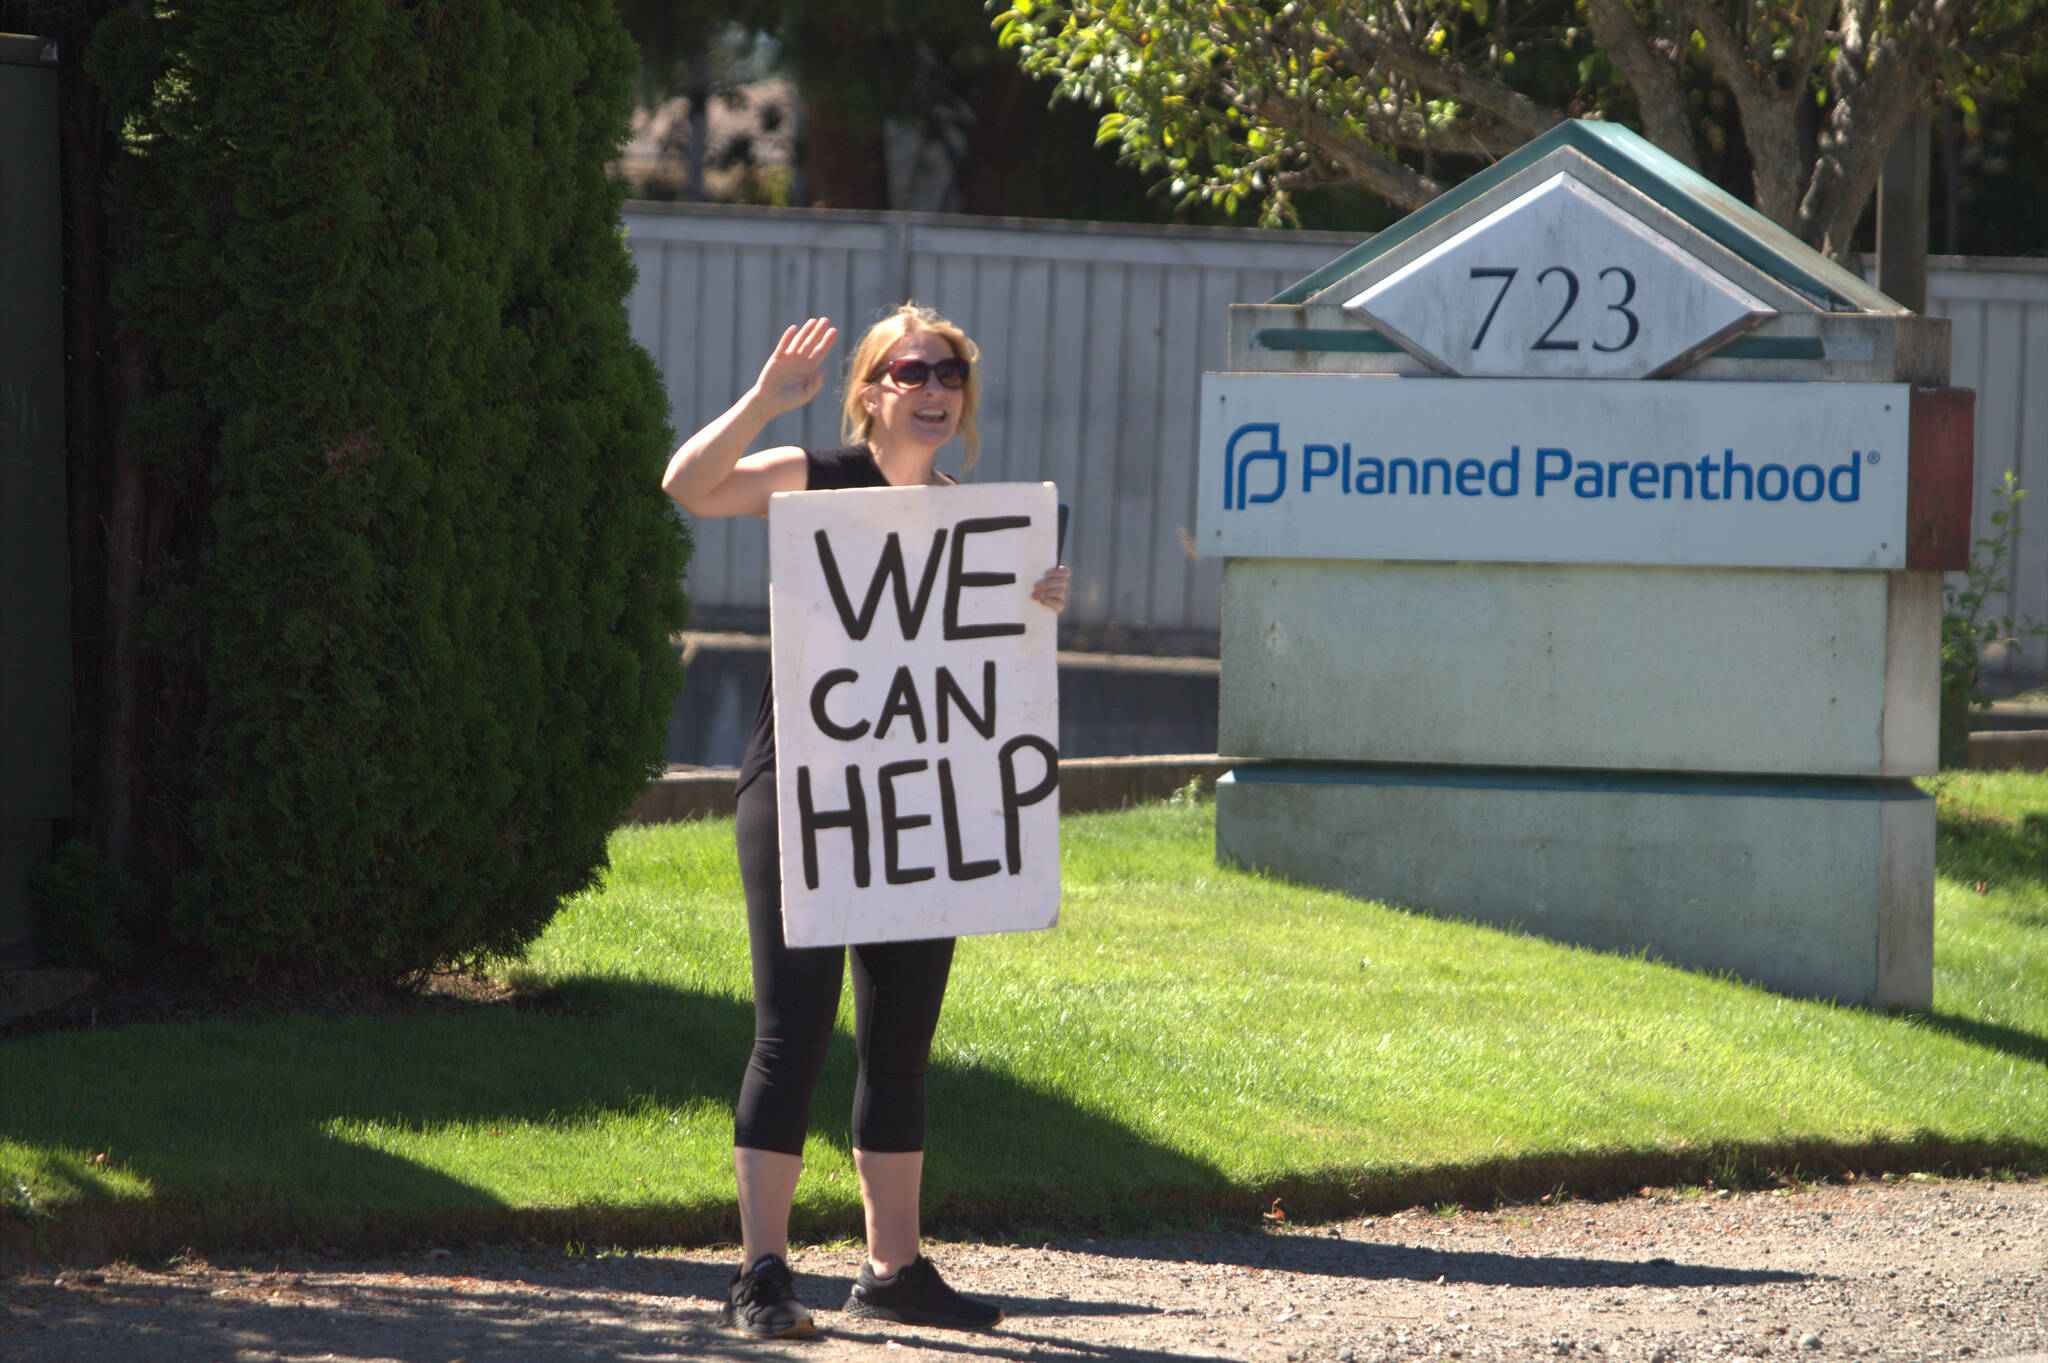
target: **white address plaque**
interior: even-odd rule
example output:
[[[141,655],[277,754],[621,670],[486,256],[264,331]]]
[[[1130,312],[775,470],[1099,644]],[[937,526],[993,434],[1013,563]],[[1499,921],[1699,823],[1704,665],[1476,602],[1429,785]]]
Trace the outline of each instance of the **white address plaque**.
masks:
[[[1632,378],[1657,374],[1770,314],[1768,305],[1569,175],[1560,173],[1478,221],[1410,264],[1347,301],[1348,306],[1444,372],[1466,376]]]
[[[1901,384],[1406,379],[1374,375],[1208,374],[1203,379],[1197,545],[1207,555],[1899,570],[1905,565],[1909,389]]]

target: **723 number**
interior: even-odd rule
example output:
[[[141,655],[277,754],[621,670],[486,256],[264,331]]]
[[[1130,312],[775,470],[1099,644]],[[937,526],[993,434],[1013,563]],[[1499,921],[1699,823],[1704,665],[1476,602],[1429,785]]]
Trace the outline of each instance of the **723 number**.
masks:
[[[1565,266],[1551,266],[1538,273],[1537,284],[1540,289],[1552,276],[1562,277],[1565,291],[1564,301],[1549,325],[1530,346],[1530,350],[1578,350],[1581,346],[1577,339],[1558,338],[1555,334],[1577,303],[1581,287],[1577,274]],[[1618,301],[1606,303],[1606,311],[1618,313],[1626,320],[1626,332],[1620,341],[1610,345],[1596,340],[1591,344],[1594,350],[1610,353],[1626,349],[1636,340],[1640,332],[1640,320],[1628,305],[1634,300],[1637,284],[1631,271],[1619,266],[1610,266],[1600,271],[1598,277],[1603,283],[1611,277],[1619,277],[1621,294]],[[1499,290],[1471,343],[1472,351],[1480,348],[1518,273],[1514,267],[1473,267],[1470,271],[1471,279],[1499,279]]]

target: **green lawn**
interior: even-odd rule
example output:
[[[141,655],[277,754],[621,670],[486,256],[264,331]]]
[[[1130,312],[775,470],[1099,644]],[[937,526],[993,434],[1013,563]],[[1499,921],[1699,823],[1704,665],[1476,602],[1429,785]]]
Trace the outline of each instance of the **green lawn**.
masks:
[[[1777,997],[1737,982],[1407,913],[1216,866],[1211,805],[1162,806],[1066,820],[1063,919],[1056,931],[964,941],[935,1060],[928,1182],[931,1224],[994,1228],[1048,1220],[1115,1227],[1175,1217],[1247,1216],[1279,1195],[1295,1216],[1406,1203],[1891,1168],[2048,1165],[2048,777],[1962,774],[1941,778],[1936,1003],[1928,1016],[1890,1016]],[[41,1035],[0,1043],[0,1250],[84,1244],[133,1248],[535,1235],[595,1244],[683,1242],[731,1234],[730,1105],[751,1037],[744,924],[727,823],[620,831],[607,884],[573,902],[512,974],[535,1004],[338,1021],[308,1016]],[[859,1215],[844,1131],[853,1075],[843,1043],[821,1089],[796,1220],[804,1236],[850,1234]]]

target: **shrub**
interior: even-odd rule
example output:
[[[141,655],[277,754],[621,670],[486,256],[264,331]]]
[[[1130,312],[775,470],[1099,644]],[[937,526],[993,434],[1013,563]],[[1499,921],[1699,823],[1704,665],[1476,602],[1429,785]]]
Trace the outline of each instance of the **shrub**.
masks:
[[[131,245],[117,278],[117,309],[150,358],[154,391],[126,428],[153,466],[183,468],[206,505],[201,541],[157,583],[137,637],[184,664],[197,721],[168,788],[185,792],[186,863],[162,930],[218,970],[388,979],[522,946],[603,866],[605,836],[658,759],[678,675],[668,637],[681,625],[686,538],[657,486],[670,438],[660,380],[627,333],[622,302],[632,277],[605,168],[623,135],[635,58],[607,0],[212,0],[201,6],[158,1],[102,26],[92,60],[132,152],[114,186]]]
[[[2025,494],[2010,469],[1989,491],[1997,507],[1987,517],[1993,533],[1974,542],[1962,582],[1945,582],[1942,634],[1939,744],[1942,767],[1967,765],[1971,707],[1990,706],[1979,675],[1980,651],[1984,645],[2004,644],[2048,632],[2048,626],[2014,614],[2007,577],[2021,531],[2016,509]],[[2004,609],[1985,614],[1994,598],[2003,601]]]
[[[143,904],[142,889],[86,839],[74,837],[61,844],[50,859],[36,868],[31,878],[35,943],[42,953],[54,965],[106,971],[118,970],[131,962],[137,947],[131,931]]]

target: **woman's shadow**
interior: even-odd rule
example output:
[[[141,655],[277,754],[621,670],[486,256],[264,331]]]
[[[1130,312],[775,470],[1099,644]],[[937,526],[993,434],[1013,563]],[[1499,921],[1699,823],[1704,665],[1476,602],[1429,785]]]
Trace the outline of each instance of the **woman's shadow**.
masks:
[[[568,1117],[598,1133],[616,1117],[638,1118],[623,1129],[651,1133],[648,1113],[720,1125],[723,1140],[752,1042],[752,1007],[730,996],[617,977],[567,977],[539,995],[486,1003],[437,1005],[401,1016],[279,1018],[50,1033],[7,1041],[28,1071],[65,1076],[61,1083],[10,1085],[0,1100],[0,1137],[47,1152],[33,1196],[60,1209],[51,1217],[0,1216],[0,1255],[43,1249],[147,1257],[189,1248],[205,1251],[340,1244],[360,1253],[434,1242],[542,1241],[628,1248],[737,1240],[739,1222],[724,1154],[714,1194],[687,1199],[612,1193],[557,1207],[514,1205],[494,1190],[393,1151],[403,1134],[461,1129],[486,1142],[519,1127],[558,1126]],[[942,1046],[931,1070],[925,1222],[936,1230],[1084,1219],[1228,1187],[1219,1170],[991,1067],[945,1061]],[[837,1034],[813,1105],[812,1138],[845,1151],[854,1075],[852,1040]],[[841,1194],[800,1198],[791,1230],[805,1240],[857,1236],[862,1228],[849,1168]],[[115,1168],[139,1177],[148,1193],[121,1192]]]

